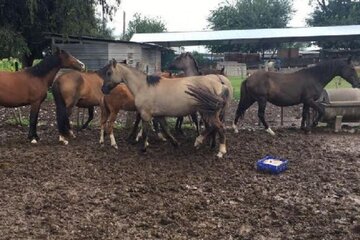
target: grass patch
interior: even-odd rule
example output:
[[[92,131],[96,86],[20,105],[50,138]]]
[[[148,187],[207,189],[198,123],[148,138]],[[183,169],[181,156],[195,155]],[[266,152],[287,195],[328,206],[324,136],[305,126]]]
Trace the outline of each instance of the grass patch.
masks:
[[[21,118],[21,122],[20,123],[19,119],[15,118],[11,118],[7,120],[6,119],[6,123],[14,126],[22,126],[24,127],[29,126],[29,119],[27,118]]]

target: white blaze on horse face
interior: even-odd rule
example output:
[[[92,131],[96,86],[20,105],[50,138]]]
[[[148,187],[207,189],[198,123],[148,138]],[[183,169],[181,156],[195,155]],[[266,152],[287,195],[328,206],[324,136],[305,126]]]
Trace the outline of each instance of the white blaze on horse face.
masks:
[[[66,140],[64,136],[60,135],[59,138],[59,142],[61,142],[65,145],[68,145],[69,142]]]
[[[118,146],[117,146],[115,138],[113,133],[111,133],[110,136],[111,146],[115,148],[116,149],[118,149]]]
[[[85,64],[81,61],[77,59],[77,61],[81,66],[82,70],[85,70]]]
[[[267,131],[266,132],[273,136],[275,136],[275,132],[270,128],[269,128],[265,130]]]

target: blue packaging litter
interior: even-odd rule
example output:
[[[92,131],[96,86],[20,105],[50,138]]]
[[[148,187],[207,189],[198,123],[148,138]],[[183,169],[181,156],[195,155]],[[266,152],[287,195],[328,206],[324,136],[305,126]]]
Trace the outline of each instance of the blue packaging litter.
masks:
[[[263,158],[257,161],[256,166],[257,170],[270,173],[272,174],[276,174],[280,173],[284,171],[288,168],[288,160],[272,156],[268,155]]]

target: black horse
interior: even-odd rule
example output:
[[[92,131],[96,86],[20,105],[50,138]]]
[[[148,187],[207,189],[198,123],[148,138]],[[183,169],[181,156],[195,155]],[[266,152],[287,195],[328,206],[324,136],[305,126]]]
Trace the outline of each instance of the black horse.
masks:
[[[285,73],[258,71],[246,79],[241,86],[241,98],[237,110],[233,126],[236,130],[236,125],[240,116],[242,118],[245,112],[254,102],[258,102],[258,116],[268,133],[275,135],[265,120],[265,110],[267,101],[277,106],[290,106],[303,103],[303,108],[301,126],[302,129],[308,132],[312,126],[316,125],[324,113],[324,109],[322,105],[316,101],[320,96],[324,88],[334,77],[339,76],[343,78],[354,87],[360,87],[359,79],[350,58],[346,60],[339,59],[324,61],[314,66],[303,69],[293,73]],[[311,127],[310,124],[309,108],[311,107],[318,113]]]

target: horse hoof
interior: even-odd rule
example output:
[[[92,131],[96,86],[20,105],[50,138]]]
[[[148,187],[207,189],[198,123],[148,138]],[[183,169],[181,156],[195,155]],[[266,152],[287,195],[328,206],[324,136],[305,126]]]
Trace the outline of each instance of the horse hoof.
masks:
[[[37,144],[39,142],[35,139],[32,139],[31,142],[31,144]]]
[[[115,144],[116,145],[112,145],[113,148],[117,150],[118,148],[119,147]]]
[[[273,136],[275,136],[276,135],[274,131],[273,133],[273,130],[271,128],[268,128],[267,130],[266,128],[266,132]]]
[[[219,152],[216,156],[219,158],[223,158],[223,155],[225,155],[221,152]]]

